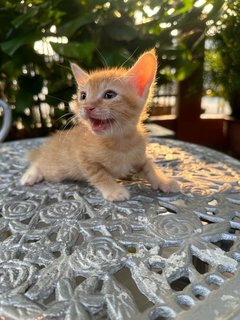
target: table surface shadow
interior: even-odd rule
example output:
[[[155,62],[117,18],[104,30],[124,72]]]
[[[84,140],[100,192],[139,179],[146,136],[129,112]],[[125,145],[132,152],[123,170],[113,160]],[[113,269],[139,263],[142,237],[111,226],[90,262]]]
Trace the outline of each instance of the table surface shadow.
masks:
[[[24,156],[27,151],[40,145],[45,139],[25,140],[0,144],[0,319],[93,320],[188,320],[192,319],[235,320],[240,319],[240,163],[232,158],[207,148],[174,140],[150,138],[148,148],[148,153],[165,174],[175,177],[180,182],[180,193],[166,194],[160,191],[153,191],[147,183],[133,176],[121,182],[129,189],[131,196],[128,201],[112,203],[103,200],[99,192],[84,182],[42,183],[29,187],[20,186],[19,180],[27,166]]]

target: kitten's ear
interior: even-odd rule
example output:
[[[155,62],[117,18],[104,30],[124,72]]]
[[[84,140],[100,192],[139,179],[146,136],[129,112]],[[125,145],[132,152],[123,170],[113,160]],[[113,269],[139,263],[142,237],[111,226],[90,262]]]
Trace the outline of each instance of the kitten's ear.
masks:
[[[85,82],[86,82],[89,76],[89,75],[76,64],[74,63],[70,63],[72,72],[73,72],[73,74],[78,85],[79,86]]]
[[[156,54],[154,49],[153,49],[149,51],[148,51],[141,55],[137,61],[133,66],[127,73],[127,75],[132,83],[136,88],[139,95],[142,97],[146,95],[155,77],[157,69],[157,59]]]

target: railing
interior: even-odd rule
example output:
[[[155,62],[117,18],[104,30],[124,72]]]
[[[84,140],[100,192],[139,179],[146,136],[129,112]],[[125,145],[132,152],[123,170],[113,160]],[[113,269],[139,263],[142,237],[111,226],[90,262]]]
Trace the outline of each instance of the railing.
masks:
[[[163,85],[159,87],[157,87],[155,91],[151,108],[151,115],[155,116],[176,114],[176,110],[177,92],[176,84],[174,83],[168,83],[170,84]]]

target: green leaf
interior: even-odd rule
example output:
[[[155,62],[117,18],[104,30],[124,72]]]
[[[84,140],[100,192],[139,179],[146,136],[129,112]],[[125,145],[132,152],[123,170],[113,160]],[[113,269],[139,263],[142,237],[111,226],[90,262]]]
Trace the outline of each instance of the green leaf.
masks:
[[[183,5],[174,12],[175,15],[181,14],[185,14],[186,13],[190,10],[192,9],[193,5],[193,0],[184,0],[182,1]]]
[[[60,34],[65,36],[68,37],[72,36],[79,28],[94,21],[94,16],[89,14],[90,15],[86,15],[73,20],[67,23],[60,27],[58,31],[59,33]]]
[[[194,1],[192,0],[183,0],[184,6],[186,11],[192,8],[193,4]]]
[[[39,39],[39,35],[33,34],[29,34],[31,35],[28,35],[12,39],[2,43],[1,46],[2,50],[9,55],[12,56],[16,51],[18,49],[23,45],[27,44],[28,43],[32,43],[37,40]]]
[[[83,43],[72,42],[65,44],[51,43],[52,46],[56,53],[63,56],[68,58],[81,59],[91,59],[92,54],[94,49],[96,48],[96,44],[93,42],[85,42]]]
[[[12,21],[13,26],[16,28],[17,28],[23,24],[25,22],[36,15],[38,12],[39,11],[35,8],[31,8],[33,9],[29,12],[25,14],[23,14],[19,16]]]
[[[183,66],[183,65],[177,69],[177,71],[175,75],[175,78],[179,81],[185,80],[187,78],[194,72],[199,65],[199,63],[191,63],[190,65],[190,62],[187,66]]]

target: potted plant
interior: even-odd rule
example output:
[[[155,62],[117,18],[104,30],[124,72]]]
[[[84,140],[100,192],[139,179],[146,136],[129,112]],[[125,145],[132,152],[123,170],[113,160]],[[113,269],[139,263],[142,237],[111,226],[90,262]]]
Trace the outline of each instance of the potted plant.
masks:
[[[231,109],[231,115],[225,117],[224,130],[228,149],[232,155],[240,157],[240,43],[239,39],[240,35],[240,3],[236,0],[225,1],[224,13],[214,28],[214,36],[210,37],[211,48],[207,54],[207,58],[211,81],[216,93],[228,101]]]

